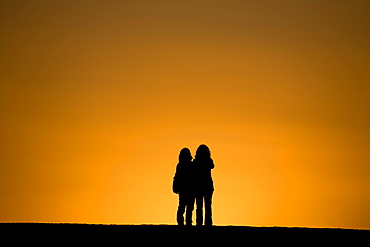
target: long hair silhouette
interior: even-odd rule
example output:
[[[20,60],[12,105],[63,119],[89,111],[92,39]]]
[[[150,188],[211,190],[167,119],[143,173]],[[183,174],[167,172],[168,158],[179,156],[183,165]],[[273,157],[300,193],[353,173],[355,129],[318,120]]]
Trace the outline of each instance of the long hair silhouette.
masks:
[[[202,144],[197,148],[195,158],[199,159],[203,159],[210,158],[211,155],[210,150],[205,144]]]
[[[180,163],[183,162],[187,162],[191,161],[193,157],[191,156],[191,152],[188,148],[185,148],[181,149],[181,150],[179,154],[179,157],[178,158]]]

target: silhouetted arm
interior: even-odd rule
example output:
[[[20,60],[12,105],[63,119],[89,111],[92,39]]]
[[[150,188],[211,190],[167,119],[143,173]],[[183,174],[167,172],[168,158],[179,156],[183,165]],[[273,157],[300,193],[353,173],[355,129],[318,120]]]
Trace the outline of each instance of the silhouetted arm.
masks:
[[[178,179],[179,175],[179,165],[176,166],[176,171],[174,176],[173,179],[172,188],[173,192],[177,194],[178,192],[179,194],[179,184],[178,186],[179,180],[178,182],[179,178]]]
[[[212,169],[215,167],[215,166],[212,159],[211,159],[209,163],[209,168]]]
[[[184,170],[183,172],[184,168],[179,164],[176,166],[176,170],[174,178],[179,178],[183,176]]]

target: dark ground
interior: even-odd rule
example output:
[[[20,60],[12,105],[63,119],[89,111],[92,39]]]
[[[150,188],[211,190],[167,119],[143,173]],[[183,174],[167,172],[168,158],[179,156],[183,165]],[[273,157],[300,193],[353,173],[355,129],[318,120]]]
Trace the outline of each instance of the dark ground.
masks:
[[[185,244],[199,245],[222,244],[251,245],[255,246],[266,245],[273,245],[278,244],[299,246],[305,244],[326,245],[333,246],[333,244],[350,244],[352,246],[369,244],[370,234],[369,230],[305,228],[269,227],[225,226],[199,227],[181,227],[174,225],[107,225],[85,224],[60,224],[38,223],[0,223],[0,235],[3,241],[8,240],[13,244],[29,244],[33,243],[47,245],[61,243],[76,245],[99,244],[112,244],[116,245],[135,244],[155,244],[155,245],[168,243],[182,246]]]

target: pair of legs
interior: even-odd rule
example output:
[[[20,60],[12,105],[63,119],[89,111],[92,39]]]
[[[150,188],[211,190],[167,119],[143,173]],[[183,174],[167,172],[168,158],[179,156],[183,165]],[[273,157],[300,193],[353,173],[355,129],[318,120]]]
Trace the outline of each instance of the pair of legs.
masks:
[[[212,218],[212,199],[213,191],[207,191],[209,192],[204,192],[196,195],[196,206],[197,204],[196,213],[196,225],[199,226],[203,225],[203,203],[204,201],[205,215],[204,222],[206,226],[212,226],[213,223]]]
[[[192,225],[192,215],[194,207],[194,204],[195,198],[193,194],[184,192],[180,192],[179,195],[179,204],[177,212],[177,221],[178,225],[184,225],[184,212],[185,214],[186,225]],[[185,212],[186,210],[186,214]]]

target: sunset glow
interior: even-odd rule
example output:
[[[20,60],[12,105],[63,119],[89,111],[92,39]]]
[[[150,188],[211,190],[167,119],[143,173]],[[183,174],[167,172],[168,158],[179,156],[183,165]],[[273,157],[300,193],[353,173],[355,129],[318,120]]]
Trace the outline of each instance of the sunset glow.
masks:
[[[205,143],[210,148],[215,167],[212,172],[215,188],[213,199],[214,225],[288,226],[370,228],[370,45],[370,2],[358,0],[346,1],[111,1],[84,1],[1,1],[0,6],[0,111],[2,118],[0,125],[0,222],[75,222],[131,224],[176,224],[177,195],[172,192],[171,187],[179,152],[185,146],[194,153],[199,144]]]

